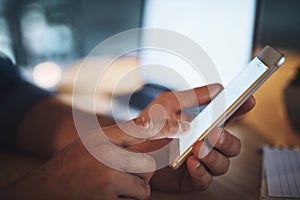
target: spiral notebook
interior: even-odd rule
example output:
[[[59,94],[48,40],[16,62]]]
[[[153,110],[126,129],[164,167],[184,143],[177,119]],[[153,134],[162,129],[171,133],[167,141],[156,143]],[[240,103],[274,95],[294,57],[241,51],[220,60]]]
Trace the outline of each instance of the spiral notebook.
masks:
[[[289,199],[293,200],[296,199],[300,199],[300,148],[280,148],[267,146],[263,148],[263,168],[261,188],[261,199]]]

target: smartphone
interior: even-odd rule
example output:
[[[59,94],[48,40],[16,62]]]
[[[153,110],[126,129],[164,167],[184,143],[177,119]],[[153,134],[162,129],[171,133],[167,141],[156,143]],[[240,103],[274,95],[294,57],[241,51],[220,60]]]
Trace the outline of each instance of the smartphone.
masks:
[[[215,127],[222,126],[227,119],[231,117],[234,112],[269,78],[284,62],[285,58],[283,54],[277,50],[267,45],[257,56],[253,58],[249,64],[208,104],[206,106],[191,122],[191,129],[187,135],[177,140],[172,145],[170,151],[170,155],[171,163],[170,165],[174,170],[180,167],[191,153],[193,145],[196,141],[203,140],[208,133]]]

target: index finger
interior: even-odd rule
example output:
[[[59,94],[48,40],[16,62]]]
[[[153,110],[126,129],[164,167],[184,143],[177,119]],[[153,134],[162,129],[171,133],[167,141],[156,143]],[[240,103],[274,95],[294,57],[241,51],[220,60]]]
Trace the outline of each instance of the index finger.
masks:
[[[110,143],[105,143],[107,144],[102,144],[93,148],[89,150],[97,160],[109,167],[116,170],[129,173],[139,174],[140,177],[148,181],[152,175],[150,174],[156,170],[156,162],[154,158],[150,155],[146,153],[137,152],[133,152],[132,150],[121,148],[115,145]]]
[[[167,99],[167,101],[171,101],[167,104],[171,104],[171,102],[176,110],[181,111],[185,109],[196,107],[200,105],[206,104],[210,102],[223,88],[222,85],[215,83],[217,84],[211,84],[206,86],[195,88],[190,90],[182,91],[171,92],[167,92],[163,98]],[[172,95],[176,96],[175,97],[175,98],[171,96]]]
[[[109,127],[105,127],[103,130],[111,142],[119,146],[124,147],[128,147],[142,143],[148,140],[154,140],[166,138],[177,138],[189,131],[190,127],[189,122],[177,120],[161,119],[146,121],[146,119],[142,117],[129,121],[120,123]]]

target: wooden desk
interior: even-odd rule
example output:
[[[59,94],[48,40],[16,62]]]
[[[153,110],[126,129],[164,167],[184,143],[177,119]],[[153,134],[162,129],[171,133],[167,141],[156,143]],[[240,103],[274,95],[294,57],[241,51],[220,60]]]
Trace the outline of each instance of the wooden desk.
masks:
[[[228,129],[242,140],[242,149],[241,153],[238,157],[231,159],[231,165],[228,173],[222,176],[214,178],[214,180],[211,186],[207,191],[184,194],[161,193],[153,191],[151,198],[151,200],[166,200],[170,199],[174,200],[193,199],[204,199],[208,200],[223,199],[226,197],[226,199],[238,200],[243,199],[258,199],[259,197],[260,180],[261,170],[261,158],[260,147],[267,142],[259,133],[246,126],[241,122],[235,122],[229,125]],[[42,161],[25,155],[15,154],[2,154],[0,156],[0,187],[11,181],[19,178],[38,165]]]

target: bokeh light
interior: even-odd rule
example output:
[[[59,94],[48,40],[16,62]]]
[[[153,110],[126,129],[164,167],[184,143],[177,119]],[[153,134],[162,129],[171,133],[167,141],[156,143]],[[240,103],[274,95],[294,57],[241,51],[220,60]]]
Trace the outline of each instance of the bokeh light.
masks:
[[[53,62],[43,62],[35,66],[33,73],[33,78],[36,84],[41,87],[44,88],[52,88],[58,84],[61,79],[62,75],[62,71],[61,67],[57,64]]]

